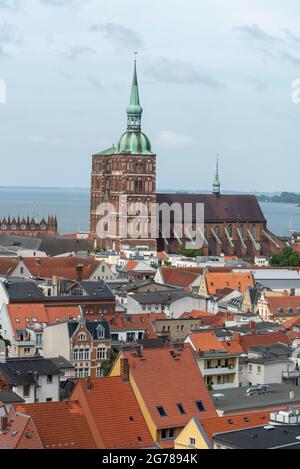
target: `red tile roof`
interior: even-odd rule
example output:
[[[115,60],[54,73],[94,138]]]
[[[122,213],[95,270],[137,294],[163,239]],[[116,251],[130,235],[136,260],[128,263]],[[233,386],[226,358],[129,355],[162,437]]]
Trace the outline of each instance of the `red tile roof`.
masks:
[[[7,432],[0,433],[0,448],[9,449],[43,449],[43,445],[35,425],[30,416],[17,412],[12,407],[8,415],[8,423]]]
[[[19,265],[20,261],[18,257],[0,257],[0,276],[8,277],[9,276],[13,273],[17,266]]]
[[[165,261],[163,260],[168,260],[169,258],[168,254],[164,251],[160,252],[157,252],[157,256],[159,259]]]
[[[86,382],[80,379],[72,394],[71,399],[77,399],[81,402],[82,406],[87,409],[86,414],[89,412],[103,443],[103,447],[108,449],[119,448],[128,449],[153,447],[154,443],[130,384],[122,381],[121,376],[96,379],[90,379],[91,390],[87,391],[85,386]]]
[[[99,265],[99,261],[97,261],[93,258],[83,259],[85,258],[69,257],[61,257],[53,258],[49,257],[33,258],[35,257],[28,258],[24,258],[24,263],[33,276],[48,279],[54,276],[71,280],[77,280],[76,265],[83,265],[83,279],[89,279],[93,274]]]
[[[206,332],[194,332],[189,334],[188,338],[191,342],[193,346],[196,351],[205,352],[214,351],[212,350],[225,352],[227,350],[222,343],[218,339],[216,335],[213,332],[210,331]]]
[[[165,267],[161,267],[160,269],[163,279],[164,284],[167,284],[180,287],[185,288],[189,287],[203,272],[203,268],[187,268]]]
[[[90,429],[83,411],[79,402],[52,402],[32,404],[21,404],[15,407],[17,410],[27,415],[30,415],[35,424],[45,449],[95,449],[97,448]]]
[[[78,306],[48,306],[41,304],[21,303],[23,304],[11,304],[7,305],[8,314],[14,333],[15,337],[17,337],[17,330],[33,327],[36,323],[43,324],[55,324],[55,323],[77,318],[80,314],[80,310]]]
[[[264,346],[271,345],[279,343],[290,345],[291,342],[287,334],[283,332],[271,332],[273,333],[260,334],[242,335],[238,334],[234,334],[232,341],[226,341],[222,342],[225,347],[228,351],[235,352],[248,352],[249,348],[260,346]]]
[[[205,273],[205,278],[208,294],[212,295],[216,294],[219,290],[230,289],[234,290],[238,290],[244,294],[248,286],[253,287],[255,286],[253,275],[250,273],[246,273],[220,272],[216,273],[210,272]]]
[[[281,324],[285,329],[291,329],[295,326],[300,327],[300,316],[296,316],[289,319]]]
[[[110,324],[110,330],[111,332],[131,330],[146,330],[146,339],[152,339],[157,338],[155,331],[155,327],[154,322],[158,319],[166,319],[165,313],[156,313],[134,314],[121,314],[123,313],[111,315],[109,320]]]
[[[285,315],[292,314],[288,311],[290,307],[292,311],[294,315],[295,315],[299,314],[300,308],[300,296],[290,296],[286,295],[286,296],[271,297],[267,297],[267,301],[272,315],[281,314],[287,314]]]
[[[203,318],[215,316],[213,314],[205,311],[195,310],[190,311],[192,312],[187,312],[182,314],[180,317],[180,319],[197,318]]]
[[[199,368],[189,346],[180,351],[176,351],[174,356],[174,350],[169,348],[144,349],[142,358],[130,352],[123,351],[122,355],[128,359],[130,371],[148,410],[157,428],[168,428],[181,427],[186,425],[193,415],[205,416],[216,416],[216,411],[213,402],[205,384]],[[167,416],[161,416],[158,410],[158,406],[163,406]],[[202,403],[204,411],[200,412],[196,403],[198,401]],[[177,404],[181,404],[185,410],[185,414],[181,413]]]
[[[221,433],[244,429],[259,426],[267,425],[269,421],[270,412],[265,412],[253,413],[245,413],[238,415],[211,418],[209,419],[201,419],[201,424],[209,440],[212,441],[212,436],[217,433]]]

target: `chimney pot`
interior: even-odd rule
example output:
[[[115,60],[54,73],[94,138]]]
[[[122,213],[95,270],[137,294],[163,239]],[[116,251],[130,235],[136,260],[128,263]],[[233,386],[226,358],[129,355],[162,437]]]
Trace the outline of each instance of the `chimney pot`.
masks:
[[[0,419],[0,432],[4,433],[7,432],[8,428],[8,417],[6,416],[1,416]]]
[[[127,383],[128,381],[129,383],[129,363],[127,358],[122,357],[120,360],[120,370],[122,381]]]

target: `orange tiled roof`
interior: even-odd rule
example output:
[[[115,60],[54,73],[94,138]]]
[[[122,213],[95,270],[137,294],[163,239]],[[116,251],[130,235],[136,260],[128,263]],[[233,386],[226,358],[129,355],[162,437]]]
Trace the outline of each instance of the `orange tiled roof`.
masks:
[[[0,275],[6,277],[10,276],[11,275],[18,265],[20,261],[18,257],[0,257]]]
[[[51,276],[55,276],[75,281],[77,279],[76,266],[81,264],[83,267],[83,279],[89,279],[93,274],[99,265],[99,261],[97,261],[93,258],[85,259],[71,256],[69,257],[61,257],[53,258],[49,257],[33,258],[35,257],[28,258],[24,258],[24,263],[33,276],[48,279],[53,277]]]
[[[169,258],[169,257],[165,251],[161,251],[163,252],[157,252],[157,257],[161,260],[168,260]]]
[[[286,329],[290,329],[294,327],[292,326],[299,326],[300,328],[300,316],[295,317],[291,318],[290,319],[282,323],[282,326]]]
[[[207,272],[205,275],[207,290],[210,295],[215,295],[219,290],[223,290],[227,288],[234,290],[238,290],[242,293],[245,293],[247,286],[254,287],[254,279],[252,273],[238,273],[228,272],[224,273],[218,272],[220,273]]]
[[[11,449],[43,449],[43,445],[35,425],[30,416],[17,412],[12,407],[8,415],[8,431],[6,432],[0,433],[0,448]]]
[[[8,304],[7,307],[9,317],[14,333],[15,337],[17,337],[17,330],[22,329],[33,327],[35,323],[45,324],[52,324],[76,318],[80,315],[80,310],[78,306],[48,306],[41,304],[21,303],[23,304]]]
[[[146,339],[153,339],[158,337],[155,332],[154,321],[158,319],[166,319],[165,313],[155,313],[133,314],[122,314],[118,313],[110,316],[110,331],[112,332],[126,330],[145,330],[147,334]]]
[[[239,334],[234,334],[232,341],[226,341],[222,342],[225,347],[228,351],[235,352],[248,352],[249,348],[259,346],[265,346],[280,343],[290,345],[290,340],[287,334],[283,332],[271,332],[273,333],[259,334],[252,334],[243,336]]]
[[[83,411],[79,403],[70,401],[68,402],[52,402],[32,404],[21,404],[15,407],[18,411],[31,416],[35,424],[42,442],[45,449],[96,449],[96,445],[92,434]]]
[[[246,413],[238,415],[211,418],[209,419],[201,419],[201,424],[209,440],[212,441],[212,436],[217,433],[220,433],[244,429],[262,425],[268,425],[270,412],[260,412],[258,413]]]
[[[203,272],[203,268],[187,268],[165,267],[161,267],[161,271],[164,283],[165,284],[182,287],[182,288],[186,288],[190,286]]]
[[[205,416],[216,416],[216,411],[213,402],[204,382],[203,378],[194,357],[190,347],[186,347],[181,351],[176,351],[176,357],[173,356],[174,349],[168,348],[144,349],[142,358],[130,352],[123,351],[122,354],[129,362],[130,371],[148,410],[157,428],[172,428],[185,426],[194,415]],[[161,416],[158,410],[158,406],[163,406],[167,416]],[[203,404],[204,411],[200,412],[196,404],[197,400]],[[177,404],[181,404],[185,410],[185,414],[181,413]]]
[[[289,308],[291,308],[293,312],[293,314],[299,314],[299,310],[296,308],[300,308],[300,296],[290,296],[286,295],[284,296],[273,297],[269,297],[268,296],[267,301],[269,305],[270,311],[272,315],[281,314],[286,314],[286,315],[290,314],[289,312]],[[282,313],[278,310],[282,308]]]
[[[219,341],[217,337],[213,332],[209,331],[207,332],[194,332],[192,333],[188,336],[192,343],[194,347],[197,351],[206,352],[213,351],[211,350],[222,351],[226,351],[226,349],[223,344]]]
[[[84,380],[80,380],[73,392],[71,398],[79,399],[80,402],[84,402],[89,407],[92,417],[106,449],[120,448],[129,448],[133,449],[153,447],[154,443],[143,416],[133,391],[130,384],[123,382],[120,376],[89,380],[92,389],[86,392]]]
[[[192,312],[187,312],[182,314],[180,317],[180,319],[197,318],[203,318],[215,316],[213,314],[205,311],[195,310],[190,311]]]

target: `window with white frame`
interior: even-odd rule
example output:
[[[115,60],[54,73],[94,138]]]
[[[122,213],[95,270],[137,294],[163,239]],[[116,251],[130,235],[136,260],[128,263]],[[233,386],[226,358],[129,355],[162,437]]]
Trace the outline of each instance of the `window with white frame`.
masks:
[[[78,348],[74,348],[73,351],[73,360],[76,361],[79,359],[79,352]]]
[[[85,341],[86,339],[86,334],[84,333],[80,333],[78,336],[78,341]]]
[[[97,359],[102,360],[106,359],[106,348],[104,347],[98,347],[97,352]]]
[[[89,348],[85,348],[84,353],[84,360],[89,360],[90,358],[90,350]]]
[[[98,339],[102,339],[105,338],[105,330],[103,326],[99,325],[97,327],[97,335]]]

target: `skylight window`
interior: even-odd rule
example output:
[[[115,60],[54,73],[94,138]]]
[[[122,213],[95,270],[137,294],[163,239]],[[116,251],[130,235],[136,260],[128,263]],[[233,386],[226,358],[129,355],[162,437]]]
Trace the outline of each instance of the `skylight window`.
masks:
[[[203,401],[196,401],[196,405],[199,411],[200,412],[204,412],[205,410],[205,408],[202,402]]]
[[[182,404],[178,403],[177,405],[178,409],[179,410],[181,414],[186,414],[186,412]]]
[[[160,416],[163,417],[167,416],[167,414],[163,406],[157,406],[157,410]]]

